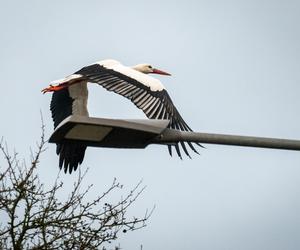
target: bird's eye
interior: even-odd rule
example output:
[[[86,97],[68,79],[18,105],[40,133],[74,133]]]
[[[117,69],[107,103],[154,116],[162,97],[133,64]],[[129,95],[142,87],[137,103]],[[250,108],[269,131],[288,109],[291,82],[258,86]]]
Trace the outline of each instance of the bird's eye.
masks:
[[[152,69],[152,66],[151,65],[147,66],[151,69]]]

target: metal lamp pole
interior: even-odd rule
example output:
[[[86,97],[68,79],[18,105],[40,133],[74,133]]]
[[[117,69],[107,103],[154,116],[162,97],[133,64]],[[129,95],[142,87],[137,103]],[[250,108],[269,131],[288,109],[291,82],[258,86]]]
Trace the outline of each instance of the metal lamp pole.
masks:
[[[176,143],[174,142],[185,141],[196,142],[210,144],[217,144],[237,146],[253,147],[266,148],[280,149],[289,150],[300,150],[300,140],[294,140],[271,138],[260,137],[246,136],[235,135],[217,134],[210,133],[190,132],[184,132],[170,129],[166,129],[163,133],[155,138],[151,143],[159,144]]]

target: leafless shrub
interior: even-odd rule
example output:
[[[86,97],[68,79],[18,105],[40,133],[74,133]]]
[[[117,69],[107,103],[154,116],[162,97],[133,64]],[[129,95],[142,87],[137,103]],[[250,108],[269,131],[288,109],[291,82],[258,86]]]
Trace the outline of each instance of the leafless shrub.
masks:
[[[89,202],[85,202],[86,197],[92,186],[88,187],[82,191],[81,185],[86,172],[79,175],[68,198],[63,201],[57,198],[57,194],[62,191],[63,183],[57,178],[51,188],[46,189],[38,177],[36,169],[39,164],[40,155],[45,151],[44,125],[42,128],[42,134],[41,139],[37,146],[36,152],[31,154],[31,163],[29,168],[24,161],[19,161],[17,153],[10,154],[5,143],[1,139],[0,144],[0,152],[4,157],[4,166],[0,166],[0,249],[105,249],[105,245],[116,239],[119,233],[136,230],[142,228],[152,212],[146,213],[142,218],[126,218],[128,209],[136,200],[145,188],[141,186],[141,182],[137,184],[127,196],[114,204],[110,203],[104,203],[110,194],[122,188],[121,184],[114,180],[110,187],[101,195],[95,199]],[[118,246],[114,249],[120,249]]]

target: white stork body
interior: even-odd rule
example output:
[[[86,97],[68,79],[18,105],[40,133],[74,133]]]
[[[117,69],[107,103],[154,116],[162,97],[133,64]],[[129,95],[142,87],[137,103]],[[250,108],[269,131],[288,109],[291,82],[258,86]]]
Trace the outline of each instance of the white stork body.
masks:
[[[74,115],[89,116],[88,110],[87,107],[88,95],[87,82],[85,81],[81,81],[81,82],[71,85],[68,88],[69,93],[70,97],[74,100],[72,106],[72,114]]]
[[[55,127],[64,119],[70,115],[75,114],[88,116],[87,103],[88,95],[87,82],[97,83],[109,91],[114,92],[128,99],[144,112],[149,119],[170,119],[169,128],[185,131],[192,131],[190,127],[184,121],[174,105],[168,93],[160,81],[148,75],[150,73],[166,75],[170,74],[154,68],[148,64],[139,64],[133,67],[127,67],[123,65],[118,61],[109,59],[97,62],[83,68],[71,75],[59,80],[53,81],[49,87],[43,90],[44,93],[54,91],[51,103],[51,109]],[[64,167],[65,173],[69,167],[69,173],[77,169],[78,165],[82,163],[86,147],[76,143],[65,143],[57,146],[57,152],[60,156],[60,168]],[[189,153],[184,142],[179,142],[186,155],[190,157]],[[181,158],[181,153],[178,143],[174,145],[179,158]],[[186,142],[193,151],[198,153],[191,142]],[[169,152],[172,156],[171,145],[168,145]]]

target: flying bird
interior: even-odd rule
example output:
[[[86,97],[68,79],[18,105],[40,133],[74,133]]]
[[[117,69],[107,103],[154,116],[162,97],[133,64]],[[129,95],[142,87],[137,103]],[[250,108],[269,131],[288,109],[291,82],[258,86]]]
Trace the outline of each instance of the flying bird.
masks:
[[[148,64],[141,64],[131,67],[124,66],[118,61],[109,59],[93,63],[62,79],[51,82],[49,87],[42,90],[42,93],[53,92],[50,108],[55,128],[67,117],[71,115],[77,115],[88,116],[87,102],[88,96],[87,82],[96,83],[108,90],[118,94],[128,99],[144,112],[149,119],[166,119],[170,120],[168,127],[174,129],[184,131],[193,131],[183,119],[174,105],[168,93],[165,88],[159,80],[148,75],[151,74],[170,75],[169,73],[155,68]],[[65,172],[70,172],[75,171],[82,162],[85,154],[86,146],[75,142],[65,142],[61,144],[58,144],[56,152],[59,156],[59,168],[63,167]],[[180,142],[173,145],[168,145],[169,152],[172,157],[172,146],[174,146],[179,157],[182,158],[180,145],[186,155],[191,158],[187,148],[187,146],[198,154],[192,142]],[[199,143],[194,143],[198,145],[202,147]]]

